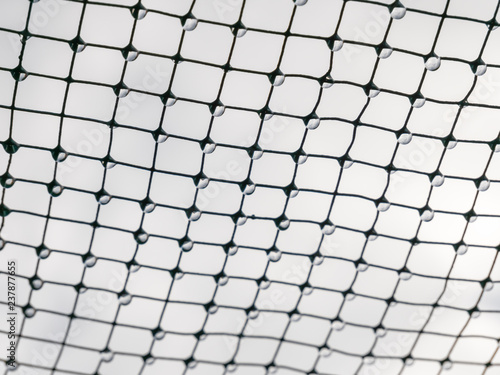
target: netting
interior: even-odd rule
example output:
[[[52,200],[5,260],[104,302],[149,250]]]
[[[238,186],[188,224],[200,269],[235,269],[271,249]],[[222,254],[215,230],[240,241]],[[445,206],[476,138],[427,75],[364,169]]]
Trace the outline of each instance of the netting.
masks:
[[[500,374],[500,264],[497,258],[500,241],[500,90],[500,36],[497,1],[437,0],[433,1],[289,0],[118,0],[114,1],[0,0],[0,37],[1,239],[1,301],[2,373],[29,374],[178,375],[343,374]],[[16,311],[15,366],[9,366],[9,315]],[[15,264],[16,308],[9,311],[8,279],[11,262]]]

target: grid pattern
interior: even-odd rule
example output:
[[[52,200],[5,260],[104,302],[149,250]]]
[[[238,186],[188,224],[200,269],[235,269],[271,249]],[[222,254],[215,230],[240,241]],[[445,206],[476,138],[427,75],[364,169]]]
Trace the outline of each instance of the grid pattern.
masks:
[[[499,136],[496,73],[500,71],[498,1],[481,1],[471,8],[466,1],[401,2],[297,0],[138,1],[1,0],[0,114],[2,121],[1,276],[6,279],[6,259],[17,258],[20,321],[17,348],[19,366],[14,373],[29,374],[405,374],[500,374],[499,234]],[[1,324],[2,339],[8,326]]]

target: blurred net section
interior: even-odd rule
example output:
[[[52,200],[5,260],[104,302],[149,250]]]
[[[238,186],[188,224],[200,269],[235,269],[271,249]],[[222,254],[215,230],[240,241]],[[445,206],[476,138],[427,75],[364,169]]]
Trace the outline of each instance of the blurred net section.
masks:
[[[497,258],[500,241],[500,35],[497,1],[437,0],[374,1],[306,0],[116,0],[112,1],[0,0],[0,38],[1,240],[0,263],[2,286],[7,283],[7,260],[17,259],[18,334],[16,371],[0,363],[2,374],[238,375],[359,374],[367,375],[500,374],[500,262]],[[6,288],[0,288],[2,316],[7,316]],[[1,318],[0,341],[7,343],[8,324]]]

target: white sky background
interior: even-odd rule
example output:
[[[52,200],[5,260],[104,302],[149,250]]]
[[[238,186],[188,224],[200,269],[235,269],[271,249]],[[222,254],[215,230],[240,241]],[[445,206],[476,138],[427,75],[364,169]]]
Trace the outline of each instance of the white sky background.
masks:
[[[60,0],[0,0],[0,138],[5,145],[16,143],[20,149],[10,154],[0,147],[0,170],[5,186],[1,203],[11,211],[1,223],[0,279],[6,284],[7,260],[17,259],[19,319],[18,374],[181,375],[415,374],[500,375],[500,262],[497,257],[500,240],[500,120],[500,29],[486,25],[497,18],[497,1],[407,0],[393,6],[390,1],[288,0],[215,0],[143,0],[141,9],[134,0],[87,2]],[[5,287],[0,289],[1,311],[7,311]],[[6,342],[7,323],[0,323],[1,342]],[[22,43],[19,35],[26,27],[31,37]]]

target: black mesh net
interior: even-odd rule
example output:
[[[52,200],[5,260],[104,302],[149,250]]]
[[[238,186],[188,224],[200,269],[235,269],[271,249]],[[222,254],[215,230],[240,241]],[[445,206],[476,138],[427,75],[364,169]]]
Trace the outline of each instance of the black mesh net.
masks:
[[[500,267],[497,257],[500,240],[500,159],[499,155],[500,57],[499,2],[493,1],[223,0],[118,0],[112,1],[0,0],[0,28],[1,221],[2,336],[2,373],[31,374],[209,375],[300,374],[500,374],[498,348],[500,336]],[[8,262],[16,263],[16,309],[8,310]],[[16,311],[15,366],[7,365],[10,346],[8,312]]]

